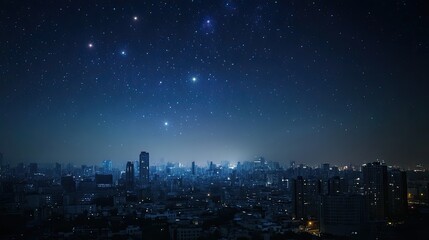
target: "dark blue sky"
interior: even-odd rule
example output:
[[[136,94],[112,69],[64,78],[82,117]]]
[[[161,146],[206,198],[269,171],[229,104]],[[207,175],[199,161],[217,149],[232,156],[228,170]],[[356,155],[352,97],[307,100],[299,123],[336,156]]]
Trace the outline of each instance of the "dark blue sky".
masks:
[[[429,20],[425,1],[197,1],[5,1],[0,2],[0,150],[8,162],[51,162],[98,163],[107,158],[119,163],[137,159],[141,150],[149,151],[153,164],[172,161],[205,163],[209,161],[245,161],[261,155],[270,160],[283,162],[296,161],[314,165],[326,162],[337,164],[360,164],[378,159],[406,167],[428,162],[429,146],[428,70],[429,62]]]

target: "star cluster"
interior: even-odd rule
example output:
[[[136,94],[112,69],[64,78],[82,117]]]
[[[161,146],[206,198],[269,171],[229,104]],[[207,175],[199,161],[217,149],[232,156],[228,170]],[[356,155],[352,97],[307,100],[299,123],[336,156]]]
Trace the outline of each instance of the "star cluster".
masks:
[[[429,145],[427,77],[429,38],[429,24],[423,1],[360,1],[354,2],[332,1],[206,1],[200,0],[184,1],[8,1],[0,3],[0,149],[12,162],[29,161],[99,162],[102,158],[123,161],[135,159],[139,150],[149,151],[155,162],[170,161],[245,161],[259,154],[280,162],[298,161],[316,164],[325,161],[336,163],[359,163],[377,159],[385,159],[398,164],[418,163],[426,160]]]

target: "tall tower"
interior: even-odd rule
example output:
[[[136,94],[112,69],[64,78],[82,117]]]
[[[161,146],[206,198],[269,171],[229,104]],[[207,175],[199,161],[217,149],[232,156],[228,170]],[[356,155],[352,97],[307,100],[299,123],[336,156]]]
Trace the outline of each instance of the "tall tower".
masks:
[[[126,183],[126,187],[129,189],[133,189],[134,187],[134,164],[132,162],[128,161],[126,165],[126,173],[125,177]]]
[[[301,176],[299,176],[293,180],[293,188],[292,193],[293,209],[295,218],[300,219],[305,219],[319,216],[321,185],[320,180],[316,179],[305,179]]]
[[[195,170],[196,165],[195,167],[195,161],[193,161],[192,164],[192,170],[191,168],[192,172],[192,175],[195,175],[196,171]]]
[[[140,154],[139,163],[139,179],[141,184],[148,184],[149,182],[149,153],[144,151],[143,150]]]
[[[404,218],[407,212],[408,207],[407,196],[407,179],[406,172],[398,169],[393,169],[388,172],[388,203],[389,217],[395,219],[399,219]]]
[[[387,203],[388,195],[388,183],[387,166],[383,165],[377,161],[373,163],[369,163],[362,166],[363,179],[364,185],[364,191],[367,196],[368,194],[369,206],[369,212],[370,220],[383,221],[387,217],[387,213],[388,201]]]

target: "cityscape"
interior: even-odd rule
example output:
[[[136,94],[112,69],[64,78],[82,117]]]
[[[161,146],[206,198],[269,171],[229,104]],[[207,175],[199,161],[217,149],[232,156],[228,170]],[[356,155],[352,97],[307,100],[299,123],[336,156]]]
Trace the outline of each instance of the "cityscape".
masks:
[[[429,172],[421,166],[405,170],[378,161],[361,165],[336,166],[325,163],[313,168],[293,161],[286,165],[259,157],[249,161],[233,163],[228,162],[216,163],[210,162],[203,166],[192,162],[190,166],[169,162],[164,165],[151,165],[149,152],[142,151],[136,161],[129,161],[121,168],[114,168],[112,160],[105,160],[97,165],[77,165],[56,163],[44,169],[36,163],[25,164],[20,163],[16,166],[2,164],[1,173],[1,237],[7,239],[173,239],[388,239],[403,239],[408,235],[418,240],[426,232],[425,225],[429,215]]]
[[[361,0],[357,1],[289,0],[89,0],[1,0],[0,9],[0,239],[71,239],[244,240],[379,240],[428,239],[429,205],[429,6],[427,0]]]

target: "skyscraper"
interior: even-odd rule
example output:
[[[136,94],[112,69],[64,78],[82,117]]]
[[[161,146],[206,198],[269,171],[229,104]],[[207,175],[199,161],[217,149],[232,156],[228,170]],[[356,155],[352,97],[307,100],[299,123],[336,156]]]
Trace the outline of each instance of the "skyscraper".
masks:
[[[393,169],[388,172],[388,213],[390,218],[396,219],[400,219],[404,217],[406,213],[408,208],[407,197],[407,181],[406,172],[398,169]]]
[[[323,165],[322,163],[321,171],[322,179],[327,179],[329,178],[330,168],[330,164],[328,163],[324,163]]]
[[[383,165],[377,161],[373,163],[369,163],[362,166],[362,170],[364,186],[364,194],[368,195],[369,205],[369,212],[370,220],[380,221],[384,220],[387,216],[387,211],[388,203],[387,205],[388,193],[388,183],[387,166]]]
[[[111,173],[112,171],[112,161],[110,160],[106,160],[102,161],[103,172],[106,173]]]
[[[126,186],[128,189],[132,189],[134,186],[134,165],[133,163],[129,161],[126,166],[126,177],[125,175],[126,181]]]
[[[293,180],[293,193],[292,197],[294,213],[295,218],[300,219],[314,218],[319,216],[320,197],[321,189],[321,185],[320,180],[316,179],[305,179],[299,175],[297,178]]]
[[[193,160],[192,165],[192,170],[191,168],[192,172],[192,175],[195,175],[195,163]]]
[[[148,184],[149,182],[149,153],[144,151],[143,150],[140,154],[139,163],[139,179],[141,184]]]

